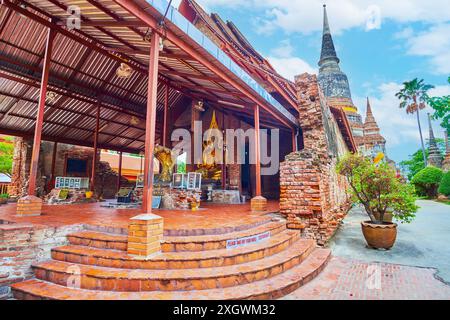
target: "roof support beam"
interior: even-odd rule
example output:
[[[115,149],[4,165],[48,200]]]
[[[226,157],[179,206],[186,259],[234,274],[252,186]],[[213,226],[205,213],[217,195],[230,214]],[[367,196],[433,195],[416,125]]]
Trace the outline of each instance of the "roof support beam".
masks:
[[[145,10],[134,2],[123,0],[113,0],[134,15],[136,17],[140,19],[156,32],[163,33],[163,36],[173,43],[179,48],[194,59],[202,64],[212,72],[214,73],[250,99],[256,104],[261,104],[261,107],[270,113],[282,123],[289,127],[295,127],[295,125],[277,113],[273,111],[270,107],[266,105],[264,99],[258,97],[243,85],[239,83],[228,75],[212,62],[198,52],[176,35],[170,30],[161,31],[158,26],[158,21],[146,11],[147,10],[155,10],[150,4]]]

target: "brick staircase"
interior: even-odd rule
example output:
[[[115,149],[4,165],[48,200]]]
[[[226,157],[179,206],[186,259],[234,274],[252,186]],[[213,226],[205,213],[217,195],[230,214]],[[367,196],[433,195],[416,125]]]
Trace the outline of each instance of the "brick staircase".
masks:
[[[127,256],[126,248],[127,238],[124,231],[116,230],[115,234],[96,230],[88,230],[68,235],[69,245],[52,249],[52,260],[37,264],[33,266],[36,279],[14,284],[12,290],[16,299],[162,299],[275,299],[293,291],[316,276],[325,266],[330,256],[330,250],[316,248],[314,240],[300,239],[298,231],[285,229],[285,221],[266,221],[262,224],[253,226],[244,230],[208,235],[186,236],[165,236],[162,246],[162,253],[146,259]],[[270,232],[270,238],[257,243],[235,248],[226,249],[226,241],[266,233]]]

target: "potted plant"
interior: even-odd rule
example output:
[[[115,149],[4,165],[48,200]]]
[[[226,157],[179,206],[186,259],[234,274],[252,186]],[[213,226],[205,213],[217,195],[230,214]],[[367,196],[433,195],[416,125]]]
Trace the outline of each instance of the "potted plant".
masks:
[[[390,249],[395,243],[397,232],[397,224],[392,222],[385,221],[385,217],[390,210],[394,218],[399,221],[408,223],[412,221],[418,208],[415,204],[414,188],[407,184],[403,183],[396,177],[396,173],[387,163],[373,164],[371,160],[360,155],[348,154],[340,160],[337,166],[337,172],[345,176],[350,186],[350,193],[354,202],[362,204],[370,220],[361,222],[363,234],[369,246],[373,248],[379,248]]]
[[[6,194],[0,194],[0,205],[5,204],[7,203],[9,196],[9,195],[5,193]]]

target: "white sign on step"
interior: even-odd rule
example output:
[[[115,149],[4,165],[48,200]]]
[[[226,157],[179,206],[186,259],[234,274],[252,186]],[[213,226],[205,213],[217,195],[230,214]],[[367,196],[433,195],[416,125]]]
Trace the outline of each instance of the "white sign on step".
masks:
[[[254,244],[267,239],[270,238],[270,231],[268,231],[263,233],[246,237],[244,237],[236,239],[227,240],[227,244],[226,248],[228,249]]]

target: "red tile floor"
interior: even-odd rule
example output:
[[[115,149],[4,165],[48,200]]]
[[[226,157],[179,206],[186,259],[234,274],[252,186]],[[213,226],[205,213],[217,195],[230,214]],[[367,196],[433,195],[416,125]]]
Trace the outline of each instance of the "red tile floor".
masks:
[[[332,257],[325,270],[309,283],[299,289],[284,297],[283,299],[294,300],[316,299],[321,300],[408,300],[412,299],[427,300],[450,300],[450,287],[435,277],[436,269],[407,266],[385,263],[369,263],[341,257]]]
[[[255,213],[251,212],[249,203],[235,205],[203,204],[199,211],[155,209],[153,213],[164,217],[164,230],[201,230],[210,229],[212,234],[233,231],[238,231],[260,223],[270,218],[264,214],[279,211],[279,203],[276,201],[268,201],[268,207],[266,212]],[[0,220],[4,220],[17,223],[30,223],[36,226],[53,227],[60,227],[65,225],[82,224],[120,228],[127,228],[129,220],[132,217],[142,213],[142,209],[117,209],[101,207],[101,203],[69,205],[43,205],[43,214],[39,216],[23,217],[16,216],[16,205],[12,203],[6,205],[0,206]]]

